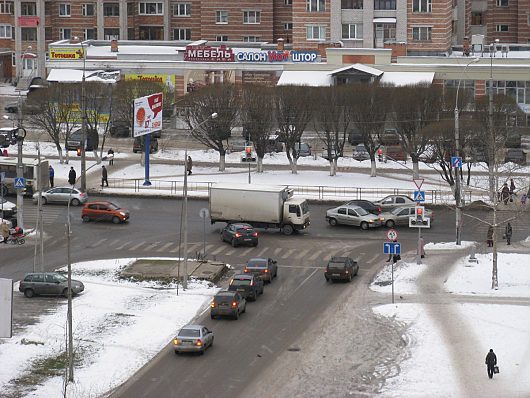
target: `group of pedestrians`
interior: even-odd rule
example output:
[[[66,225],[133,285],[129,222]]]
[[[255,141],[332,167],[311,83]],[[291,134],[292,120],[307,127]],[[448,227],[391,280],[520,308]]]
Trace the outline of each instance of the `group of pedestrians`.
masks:
[[[503,239],[506,239],[507,243],[507,245],[511,245],[511,240],[513,232],[513,229],[510,222],[507,222],[503,236]],[[487,241],[488,247],[493,247],[493,240],[494,230],[493,226],[490,225],[487,232]]]

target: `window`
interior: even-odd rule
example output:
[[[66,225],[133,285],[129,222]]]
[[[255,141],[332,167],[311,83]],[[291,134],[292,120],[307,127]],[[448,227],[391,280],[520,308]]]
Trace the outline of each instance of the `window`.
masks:
[[[21,28],[21,40],[24,41],[36,41],[37,39],[37,29],[35,28]]]
[[[319,25],[310,25],[306,26],[306,36],[307,40],[324,40],[325,38],[325,26]]]
[[[246,24],[259,24],[261,20],[261,15],[260,11],[244,11],[243,16],[243,23]]]
[[[261,39],[257,36],[244,36],[243,38],[243,42],[259,42],[260,40]]]
[[[127,39],[130,40],[134,40],[135,38],[135,29],[130,27],[127,30]]]
[[[220,42],[227,41],[228,41],[228,36],[226,35],[217,35],[216,37],[216,41]]]
[[[362,24],[342,24],[342,38],[345,39],[362,39]]]
[[[174,3],[173,6],[173,16],[191,16],[191,3]]]
[[[88,3],[86,4],[82,4],[82,15],[86,17],[87,16],[94,16],[95,14],[95,7],[93,3]]]
[[[338,214],[341,214],[346,215],[347,213],[347,209],[345,208],[339,208],[337,211]]]
[[[432,11],[432,0],[413,0],[413,12],[426,13],[431,13]]]
[[[59,31],[60,40],[69,39],[71,38],[71,28],[60,28]]]
[[[32,3],[24,2],[22,3],[21,4],[21,15],[24,16],[35,16],[37,15],[36,10],[36,3]]]
[[[119,28],[104,28],[104,40],[108,40],[119,39]]]
[[[84,40],[95,40],[97,37],[97,32],[95,28],[86,28],[88,29],[84,29]]]
[[[223,10],[220,10],[216,11],[216,23],[219,24],[227,24],[228,22],[228,11]]]
[[[163,27],[155,26],[140,26],[139,29],[139,39],[142,40],[163,40]]]
[[[127,14],[128,16],[132,16],[135,15],[135,3],[129,3],[128,1],[127,6]]]
[[[412,28],[412,32],[413,40],[416,41],[431,41],[432,31],[432,27],[414,27]]]
[[[59,6],[59,16],[62,17],[70,17],[71,15],[71,5],[68,3],[60,3]]]
[[[139,5],[139,15],[163,15],[163,3],[161,2],[140,2]]]
[[[292,0],[284,0],[284,4],[287,5],[292,5]]]
[[[508,7],[508,0],[496,0],[496,3],[497,7]]]
[[[341,0],[341,9],[363,9],[363,0]]]
[[[52,29],[52,27],[45,27],[45,39],[46,41],[50,41],[53,40]]]
[[[177,29],[173,29],[173,40],[191,40],[191,29],[187,28],[175,28]]]
[[[508,25],[498,24],[500,25],[496,25],[496,32],[507,32],[509,31],[509,27]]]
[[[119,16],[119,4],[117,3],[104,3],[103,6],[103,12],[104,16]]]
[[[374,10],[396,10],[396,0],[374,0]]]
[[[325,11],[325,0],[306,0],[306,9],[308,12],[312,12]]]
[[[11,39],[12,37],[12,26],[10,25],[0,25],[0,38],[3,39]]]
[[[483,16],[482,12],[472,12],[471,17],[471,25],[483,25]]]
[[[527,25],[530,26],[530,13],[528,14],[527,15]]]
[[[288,31],[293,30],[293,23],[291,22],[286,22],[288,23],[284,23],[284,30]]]
[[[11,3],[4,2],[0,3],[0,14],[13,14],[13,4]]]

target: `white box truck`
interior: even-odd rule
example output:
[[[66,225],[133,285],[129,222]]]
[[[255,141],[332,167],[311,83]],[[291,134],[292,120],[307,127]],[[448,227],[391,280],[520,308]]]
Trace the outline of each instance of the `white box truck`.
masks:
[[[310,224],[310,214],[307,200],[293,197],[293,189],[281,186],[274,186],[216,183],[211,186],[209,194],[209,202],[211,223],[222,222],[244,222],[259,228],[280,228],[285,235],[289,235],[296,231],[307,228]]]

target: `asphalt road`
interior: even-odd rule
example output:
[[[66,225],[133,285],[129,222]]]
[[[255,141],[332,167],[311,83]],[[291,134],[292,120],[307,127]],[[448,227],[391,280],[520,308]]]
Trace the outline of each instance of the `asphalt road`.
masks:
[[[306,231],[289,237],[281,235],[278,231],[262,231],[258,248],[233,247],[219,240],[220,224],[211,226],[199,217],[199,210],[207,205],[207,201],[190,201],[188,206],[190,253],[200,251],[203,246],[203,226],[205,230],[206,249],[209,257],[224,261],[240,269],[248,258],[256,256],[268,256],[278,261],[279,271],[277,280],[266,286],[264,295],[255,302],[248,304],[247,311],[238,321],[224,320],[211,320],[207,312],[195,321],[205,324],[215,332],[215,345],[203,356],[175,356],[169,345],[157,357],[114,393],[115,397],[180,397],[237,396],[250,381],[259,379],[267,367],[274,366],[275,355],[296,348],[297,341],[303,332],[324,313],[332,311],[345,297],[366,288],[371,276],[383,263],[382,244],[386,240],[385,229],[365,231],[348,227],[331,227],[325,221],[324,216],[327,205],[311,204],[312,226]],[[112,200],[131,211],[131,221],[122,225],[99,223],[82,224],[80,217],[80,208],[72,208],[72,224],[71,249],[73,262],[106,258],[152,256],[178,256],[179,226],[182,201],[175,199],[138,198],[113,198]],[[44,269],[51,270],[66,263],[66,241],[65,236],[66,206],[49,205],[44,207],[43,216],[46,235]],[[30,238],[25,246],[0,246],[0,277],[18,280],[33,269],[33,242]],[[327,260],[333,255],[349,255],[358,259],[361,267],[359,276],[351,284],[339,283],[327,285],[322,274]],[[425,242],[450,241],[454,240],[454,212],[449,209],[435,209],[435,220],[432,228],[424,233]],[[466,217],[462,236],[464,240],[485,240],[487,228],[476,219]],[[403,253],[411,258],[415,252],[417,232],[404,228],[398,228]],[[527,212],[514,221],[514,241],[525,238],[530,224]],[[37,207],[26,201],[25,224],[30,226],[35,224]],[[479,218],[490,218],[490,214],[473,211],[472,216]],[[271,379],[271,390],[278,388]],[[509,211],[500,217],[509,217]]]

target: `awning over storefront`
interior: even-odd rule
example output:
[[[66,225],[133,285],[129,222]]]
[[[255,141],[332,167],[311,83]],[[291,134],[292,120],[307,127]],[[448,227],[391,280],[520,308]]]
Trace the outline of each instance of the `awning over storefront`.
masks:
[[[71,83],[82,82],[83,78],[83,70],[71,69],[52,69],[49,74],[47,80],[48,82]],[[93,82],[112,83],[116,83],[120,78],[120,71],[108,71],[98,70],[96,71],[85,71],[85,81]]]
[[[321,86],[332,86],[332,78],[329,71],[283,71],[277,84],[278,86],[291,85],[297,85],[314,86],[312,87]]]
[[[380,80],[380,83],[384,83],[393,84],[397,86],[402,86],[418,84],[423,83],[427,83],[431,84],[433,80],[435,72],[384,72],[384,73]]]
[[[386,18],[380,17],[382,18],[375,18],[373,19],[373,23],[393,23],[395,24],[397,20],[395,19],[397,18],[387,17]]]

